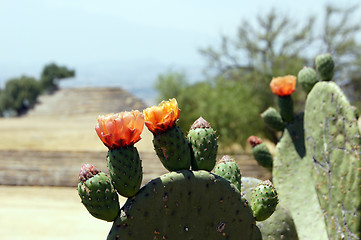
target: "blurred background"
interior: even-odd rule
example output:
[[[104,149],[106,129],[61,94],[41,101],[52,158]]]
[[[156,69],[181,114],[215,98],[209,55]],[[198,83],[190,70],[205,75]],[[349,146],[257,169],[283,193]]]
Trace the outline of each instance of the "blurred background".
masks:
[[[184,133],[200,115],[208,120],[219,136],[220,154],[231,154],[235,156],[244,175],[266,179],[271,175],[255,163],[249,155],[250,148],[245,141],[251,135],[262,136],[271,148],[280,135],[265,127],[259,115],[269,106],[274,104],[275,98],[269,88],[269,82],[274,77],[291,74],[295,75],[305,66],[314,66],[313,60],[316,55],[329,52],[333,55],[336,65],[335,81],[342,87],[351,102],[360,110],[361,104],[361,9],[357,0],[333,1],[287,1],[281,0],[248,2],[231,0],[225,2],[195,1],[105,1],[1,0],[0,8],[0,130],[0,239],[104,239],[112,225],[92,218],[81,204],[76,190],[77,175],[82,163],[92,163],[105,171],[106,148],[99,140],[94,130],[97,115],[135,109],[142,109],[173,97],[177,99],[181,112],[179,123]],[[166,172],[153,152],[152,136],[145,128],[142,139],[137,146],[143,161],[144,175],[143,184]],[[304,92],[296,90],[293,97],[297,111],[302,111],[305,99]]]

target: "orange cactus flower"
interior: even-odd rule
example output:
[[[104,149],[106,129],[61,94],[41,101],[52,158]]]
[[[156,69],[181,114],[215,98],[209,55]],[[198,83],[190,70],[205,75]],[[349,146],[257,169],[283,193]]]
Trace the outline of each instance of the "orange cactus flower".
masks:
[[[178,105],[177,100],[173,98],[168,101],[163,101],[157,106],[150,107],[146,109],[143,111],[145,119],[145,124],[150,131],[154,134],[158,134],[164,132],[169,129],[175,126],[177,120],[179,116],[180,110],[178,109]]]
[[[273,78],[270,84],[270,87],[273,93],[279,96],[288,96],[292,94],[295,90],[296,86],[296,77],[291,75],[281,77]]]
[[[96,132],[101,140],[109,149],[120,148],[131,146],[138,142],[141,138],[140,136],[143,130],[144,126],[144,115],[137,110],[133,110],[135,111],[127,112],[127,111],[115,114],[110,114],[103,116],[99,116],[97,125],[95,127]]]

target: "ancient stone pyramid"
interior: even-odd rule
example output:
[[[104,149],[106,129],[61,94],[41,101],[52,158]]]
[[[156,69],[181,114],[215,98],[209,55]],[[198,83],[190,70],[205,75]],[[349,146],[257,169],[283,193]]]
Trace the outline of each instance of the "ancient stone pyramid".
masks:
[[[67,89],[62,89],[50,95],[44,95],[39,98],[38,103],[35,108],[29,111],[27,115],[30,116],[55,115],[75,115],[92,113],[90,114],[98,114],[115,113],[117,112],[136,109],[140,111],[147,107],[143,101],[130,93],[120,88],[65,88]]]

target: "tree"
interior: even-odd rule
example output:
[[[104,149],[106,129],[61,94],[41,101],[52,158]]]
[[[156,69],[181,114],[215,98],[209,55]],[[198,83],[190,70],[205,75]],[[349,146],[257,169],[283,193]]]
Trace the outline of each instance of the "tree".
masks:
[[[67,67],[63,66],[58,66],[54,63],[49,63],[51,64],[46,65],[43,70],[41,75],[40,82],[43,90],[51,93],[59,89],[58,83],[59,85],[59,80],[67,78],[74,77],[75,75],[75,71],[73,70],[69,70]]]
[[[180,105],[182,112],[180,123],[190,122],[188,115],[195,119],[197,113],[202,115],[216,127],[221,136],[220,140],[226,145],[236,142],[243,144],[248,135],[262,135],[276,142],[277,134],[263,127],[265,125],[260,122],[259,114],[265,110],[276,98],[269,89],[269,83],[273,77],[285,75],[297,75],[299,70],[306,65],[312,65],[314,57],[319,54],[327,51],[336,55],[336,64],[342,67],[346,64],[348,75],[353,72],[352,76],[356,79],[361,79],[360,69],[361,59],[360,48],[355,37],[360,28],[357,24],[351,24],[349,20],[355,8],[341,9],[327,6],[324,21],[323,30],[316,34],[314,27],[316,18],[311,16],[304,21],[296,21],[289,17],[280,15],[274,10],[265,15],[258,16],[254,24],[246,19],[240,25],[236,40],[222,35],[220,47],[201,48],[200,52],[207,60],[207,73],[213,80],[186,86],[178,95]],[[304,97],[303,91],[297,91],[292,95],[295,102],[295,110],[303,109]],[[356,81],[354,81],[352,89],[356,90]],[[350,76],[346,82],[353,82]],[[350,58],[350,52],[355,56]]]
[[[157,79],[154,84],[154,87],[158,90],[159,94],[158,101],[167,100],[173,98],[177,98],[180,94],[189,84],[184,73],[185,72],[179,72],[171,70],[169,70],[165,73],[161,74],[159,74]]]
[[[34,77],[23,76],[19,78],[14,78],[7,81],[4,90],[1,91],[0,96],[0,112],[4,115],[10,112],[14,112],[18,115],[20,115],[33,106],[34,106],[41,91],[40,84]]]
[[[355,104],[361,110],[361,46],[357,39],[360,35],[361,25],[357,22],[351,22],[357,13],[358,6],[352,6],[342,9],[330,5],[326,7],[326,14],[325,14],[323,31],[319,37],[320,41],[319,45],[323,52],[328,52],[332,53],[334,60],[336,64],[335,79],[350,99],[353,104]]]

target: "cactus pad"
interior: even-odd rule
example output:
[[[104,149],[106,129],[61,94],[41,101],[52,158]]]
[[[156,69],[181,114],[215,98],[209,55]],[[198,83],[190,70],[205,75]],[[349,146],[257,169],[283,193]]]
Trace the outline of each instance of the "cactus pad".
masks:
[[[269,149],[265,143],[260,143],[252,148],[252,153],[258,164],[268,169],[272,169],[273,163],[273,159],[272,155],[269,150]]]
[[[239,168],[237,164],[234,159],[230,156],[229,155],[225,155],[219,160],[214,169],[214,173],[217,175],[222,177],[234,184],[239,191],[241,191],[241,173]]]
[[[112,182],[114,186],[117,190],[119,194],[123,196],[128,197],[132,196],[136,194],[140,188],[143,176],[141,162],[137,149],[133,146],[127,146],[129,147],[115,149],[111,149],[108,151],[107,162],[110,175]]]
[[[269,107],[266,111],[261,114],[262,119],[263,119],[265,124],[270,128],[276,131],[283,131],[284,127],[285,129],[285,124],[280,114],[275,108],[271,107]]]
[[[216,163],[217,151],[218,150],[217,137],[215,131],[211,127],[209,123],[201,117],[195,121],[191,127],[190,131],[188,132],[187,139],[191,147],[191,158],[192,156],[191,162],[192,170],[201,170],[212,171]]]
[[[157,155],[166,169],[170,171],[185,170],[189,169],[191,164],[191,155],[189,147],[185,137],[179,126],[175,126],[165,132],[154,135],[153,144]]]
[[[241,197],[240,193],[232,184],[220,177],[203,170],[199,171],[194,171],[185,170],[177,172],[172,172],[153,180],[141,189],[136,196],[129,198],[123,207],[119,216],[113,224],[113,226],[108,236],[107,240],[118,239],[170,239],[174,240],[181,239],[261,239],[260,232],[256,225],[250,208],[246,200]]]
[[[309,67],[305,67],[299,71],[298,76],[298,81],[306,93],[309,93],[315,84],[318,82],[317,75],[316,71],[313,68]]]
[[[278,96],[277,99],[277,103],[280,113],[281,116],[284,122],[288,123],[289,122],[293,119],[294,114],[293,101],[291,95],[287,95],[289,96]]]
[[[306,157],[306,151],[304,139],[303,118],[303,114],[298,114],[286,127],[282,137],[276,147],[274,159],[273,172],[273,180],[274,184],[277,189],[281,203],[291,211],[298,233],[299,239],[327,239],[327,234],[322,212],[320,208],[317,196],[311,176],[311,159]]]
[[[118,199],[118,196],[113,186],[109,177],[104,173],[99,171],[94,167],[89,164],[84,164],[80,172],[79,176],[78,193],[80,197],[82,202],[92,216],[107,221],[114,221],[118,214],[120,210]]]
[[[280,202],[277,206],[275,211],[269,218],[264,221],[256,223],[260,230],[262,234],[263,240],[276,240],[283,239],[298,240],[298,237],[295,225],[293,219],[289,210],[282,205],[281,198]],[[255,178],[247,177],[242,177],[242,194],[249,202],[251,199],[253,190],[256,186],[262,182],[261,180]]]
[[[312,172],[315,182],[314,186],[317,192],[319,202],[322,209],[326,224],[329,237],[333,239],[360,239],[361,235],[361,170],[360,149],[361,141],[354,110],[347,100],[338,86],[332,82],[319,82],[313,89],[308,96],[306,104],[305,123],[305,133],[307,150],[307,155],[312,161]]]
[[[327,53],[328,54],[321,54],[317,56],[316,55],[315,62],[316,68],[320,76],[323,81],[330,81],[333,77],[334,73],[334,69],[335,65],[331,54]]]
[[[253,211],[253,213],[257,221],[263,221],[270,217],[273,213],[275,210],[278,203],[278,197],[276,189],[274,188],[272,183],[268,180],[262,182],[256,186],[253,190],[252,196],[251,199],[251,207]]]

